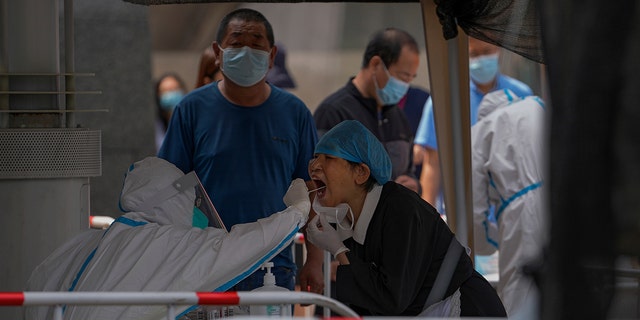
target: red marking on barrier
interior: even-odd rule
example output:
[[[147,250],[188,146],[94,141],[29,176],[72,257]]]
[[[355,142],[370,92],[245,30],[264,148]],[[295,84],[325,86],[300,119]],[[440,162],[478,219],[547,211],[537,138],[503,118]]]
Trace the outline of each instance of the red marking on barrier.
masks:
[[[198,299],[198,305],[238,305],[240,301],[239,295],[235,292],[196,292]]]
[[[0,305],[14,306],[18,306],[23,305],[24,301],[24,293],[22,292],[0,292]]]

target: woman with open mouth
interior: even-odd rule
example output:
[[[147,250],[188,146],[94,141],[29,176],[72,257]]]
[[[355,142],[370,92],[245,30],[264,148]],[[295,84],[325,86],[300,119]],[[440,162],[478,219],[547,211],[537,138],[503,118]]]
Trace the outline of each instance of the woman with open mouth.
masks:
[[[489,282],[474,270],[471,259],[434,208],[426,202],[416,193],[390,180],[391,162],[382,144],[359,121],[347,120],[334,127],[321,138],[315,149],[315,157],[309,164],[310,175],[317,189],[312,206],[317,215],[308,223],[306,232],[309,241],[317,247],[329,251],[339,263],[336,274],[336,298],[362,315],[387,316],[417,316],[461,317],[466,316],[506,317],[505,309],[496,292]]]

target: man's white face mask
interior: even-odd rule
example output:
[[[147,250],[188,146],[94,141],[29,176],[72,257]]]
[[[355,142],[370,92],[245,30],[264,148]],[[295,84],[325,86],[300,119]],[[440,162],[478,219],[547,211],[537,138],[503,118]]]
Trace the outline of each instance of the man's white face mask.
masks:
[[[341,203],[334,207],[326,207],[321,205],[318,201],[316,196],[313,201],[312,206],[313,210],[318,214],[324,216],[329,223],[334,223],[338,226],[337,230],[341,237],[341,240],[344,240],[352,236],[352,231],[354,224],[354,216],[352,211],[349,205],[345,203]],[[345,220],[347,220],[347,213],[350,213],[351,217],[350,222]],[[348,228],[344,226],[349,225]]]

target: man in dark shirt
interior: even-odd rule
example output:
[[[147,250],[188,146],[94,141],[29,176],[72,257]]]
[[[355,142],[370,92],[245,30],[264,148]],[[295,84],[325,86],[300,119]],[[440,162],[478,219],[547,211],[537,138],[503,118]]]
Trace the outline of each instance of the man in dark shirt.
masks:
[[[375,33],[366,48],[361,69],[356,76],[350,79],[346,85],[326,98],[319,106],[313,115],[320,136],[344,120],[358,120],[382,142],[392,161],[392,179],[410,189],[419,192],[419,183],[414,171],[412,160],[413,132],[407,118],[397,104],[406,94],[411,81],[415,78],[419,64],[419,50],[415,39],[405,31],[391,27]]]
[[[314,116],[319,137],[344,120],[355,120],[363,124],[383,145],[390,157],[392,166],[391,179],[407,188],[420,193],[418,178],[414,175],[413,154],[413,135],[411,127],[403,111],[396,105],[406,94],[409,88],[409,83],[415,78],[419,64],[419,51],[417,43],[413,37],[405,31],[393,28],[387,28],[374,34],[366,47],[361,68],[355,77],[351,78],[342,88],[325,98],[316,110]],[[322,268],[323,260],[322,251],[306,241],[307,259],[299,274],[299,282],[303,290],[318,293],[324,292],[324,285]],[[315,212],[311,211],[310,216],[314,216]]]

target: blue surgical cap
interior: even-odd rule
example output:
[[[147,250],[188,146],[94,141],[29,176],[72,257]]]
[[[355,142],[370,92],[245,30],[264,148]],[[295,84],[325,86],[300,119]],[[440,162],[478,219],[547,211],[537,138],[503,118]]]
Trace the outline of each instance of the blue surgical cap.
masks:
[[[371,174],[379,184],[383,185],[391,178],[391,161],[384,147],[372,133],[358,121],[354,120],[345,120],[334,127],[322,136],[315,149],[315,154],[326,154],[338,157],[356,163],[365,163],[370,168]]]

